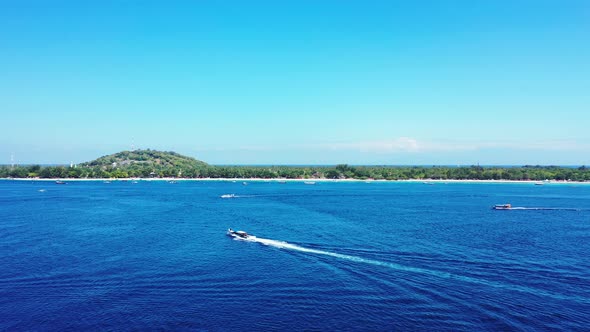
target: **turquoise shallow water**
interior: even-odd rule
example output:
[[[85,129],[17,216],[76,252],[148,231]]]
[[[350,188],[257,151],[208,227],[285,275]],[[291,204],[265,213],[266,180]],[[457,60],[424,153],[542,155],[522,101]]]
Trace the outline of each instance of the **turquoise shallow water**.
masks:
[[[303,184],[208,182],[112,182],[72,182],[62,186],[46,182],[0,181],[0,330],[369,330],[587,330],[590,320],[590,186],[506,184],[338,183]],[[509,202],[515,206],[559,208],[555,210],[491,211],[490,205]],[[237,241],[225,236],[226,228],[243,229],[257,236],[254,241]],[[239,197],[222,200],[219,195],[233,193]]]

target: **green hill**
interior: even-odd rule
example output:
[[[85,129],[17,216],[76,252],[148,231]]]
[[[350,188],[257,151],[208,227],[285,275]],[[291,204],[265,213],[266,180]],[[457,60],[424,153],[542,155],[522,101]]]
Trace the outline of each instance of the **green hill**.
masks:
[[[168,152],[152,150],[143,150],[125,151],[101,157],[95,160],[77,165],[82,169],[93,171],[90,177],[159,177],[189,177],[198,176],[201,170],[208,168],[208,164],[191,157],[184,156],[174,152]]]
[[[124,151],[101,157],[89,162],[81,164],[81,166],[105,166],[124,167],[138,164],[145,165],[161,166],[166,167],[170,166],[179,167],[204,167],[209,165],[194,158],[181,155],[175,152],[168,152],[152,150],[144,150]]]

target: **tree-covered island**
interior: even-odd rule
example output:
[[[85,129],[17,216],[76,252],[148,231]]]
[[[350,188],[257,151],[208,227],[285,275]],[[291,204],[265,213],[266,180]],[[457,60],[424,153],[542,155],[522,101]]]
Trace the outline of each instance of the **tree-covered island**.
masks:
[[[148,150],[125,151],[101,157],[92,161],[70,166],[50,166],[30,165],[16,166],[6,165],[0,166],[0,178],[68,178],[83,179],[106,178],[225,178],[296,179],[355,179],[364,180],[368,179],[381,180],[434,179],[451,180],[531,180],[536,181],[547,180],[590,181],[590,169],[584,166],[577,168],[550,166],[528,166],[516,167],[474,166],[458,167],[436,166],[353,166],[347,165],[325,166],[216,166],[173,152],[165,152],[146,149]]]

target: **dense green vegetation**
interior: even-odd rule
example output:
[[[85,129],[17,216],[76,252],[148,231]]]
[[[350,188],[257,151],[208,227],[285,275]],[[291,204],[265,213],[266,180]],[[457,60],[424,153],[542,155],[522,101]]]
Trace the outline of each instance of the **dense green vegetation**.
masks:
[[[165,152],[150,150],[136,150],[122,152],[102,157],[95,160],[72,167],[60,166],[0,166],[0,178],[121,178],[136,177],[140,178],[159,177],[205,178],[258,178],[269,179],[276,178],[299,179],[373,179],[380,180],[431,179],[522,180],[557,180],[590,181],[590,169],[583,166],[578,168],[570,168],[551,166],[489,167],[471,166],[467,167],[381,166],[352,166],[346,165],[324,166],[212,166],[201,161],[172,152]]]
[[[163,152],[148,149],[144,150],[125,151],[114,154],[101,157],[93,161],[81,164],[76,167],[82,175],[81,177],[102,178],[152,177],[198,177],[200,174],[200,170],[208,168],[208,164],[190,157],[184,156],[174,152]]]
[[[359,166],[337,165],[338,166],[314,167],[298,167],[280,166],[266,167],[238,166],[216,167],[213,173],[209,173],[209,177],[234,178],[307,178],[396,180],[419,179],[441,179],[445,180],[456,179],[495,180],[557,180],[590,181],[590,168],[583,167],[575,168],[531,166],[517,167],[482,167],[478,166],[462,167],[443,167],[435,166],[431,167],[417,166]]]
[[[118,178],[139,177],[143,178],[154,177],[200,177],[200,170],[212,167],[201,161],[172,152],[164,152],[152,150],[135,150],[133,151],[125,151],[101,157],[93,161],[69,167],[63,166],[52,166],[42,167],[38,165],[13,167],[6,166],[0,167],[0,177],[24,178],[29,177],[52,178]]]

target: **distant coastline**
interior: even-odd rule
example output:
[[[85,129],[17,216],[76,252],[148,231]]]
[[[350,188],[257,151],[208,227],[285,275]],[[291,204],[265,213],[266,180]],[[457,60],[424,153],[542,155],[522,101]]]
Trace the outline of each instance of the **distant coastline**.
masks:
[[[169,177],[165,178],[69,178],[0,178],[0,181],[16,181],[23,182],[27,181],[44,182],[53,182],[57,181],[70,182],[131,182],[135,181],[142,182],[172,182],[176,181],[189,182],[266,182],[274,182],[278,183],[285,182],[293,182],[336,183],[340,182],[389,183],[412,183],[435,184],[466,183],[497,184],[540,184],[544,185],[559,184],[581,184],[590,185],[590,181],[559,181],[555,180],[545,181],[523,180],[489,180],[467,179],[411,179],[389,180],[381,179],[377,180],[373,179],[338,179],[316,178],[300,178],[296,179],[280,178],[265,179],[263,178],[182,178]]]
[[[329,166],[227,166],[211,165],[205,162],[173,152],[149,150],[124,151],[101,157],[89,162],[64,166],[19,165],[0,166],[0,178],[24,179],[73,180],[89,180],[106,181],[115,179],[176,180],[214,181],[348,181],[409,181],[444,182],[459,181],[463,182],[518,183],[554,181],[568,183],[582,183],[590,181],[590,168],[583,166],[577,168],[553,166],[516,166],[506,167],[473,165],[457,167],[440,166],[355,166],[344,164]]]

